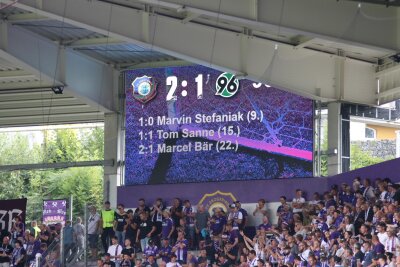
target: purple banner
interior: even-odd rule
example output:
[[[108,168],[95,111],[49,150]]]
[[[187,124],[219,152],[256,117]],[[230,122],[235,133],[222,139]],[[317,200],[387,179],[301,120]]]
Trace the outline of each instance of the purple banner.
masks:
[[[48,224],[46,225],[53,224],[61,223],[64,225],[66,220],[67,208],[67,200],[63,199],[59,199],[61,200],[44,200],[43,205],[43,223]]]
[[[14,222],[15,217],[20,216],[23,223],[25,223],[26,209],[27,199],[16,199],[12,200],[0,200],[0,231],[5,230],[10,231]]]

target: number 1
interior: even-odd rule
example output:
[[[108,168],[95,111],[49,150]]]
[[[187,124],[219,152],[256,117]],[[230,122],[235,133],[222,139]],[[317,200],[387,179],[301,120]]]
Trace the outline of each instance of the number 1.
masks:
[[[200,74],[196,77],[195,81],[197,84],[197,97],[198,99],[202,99],[203,97],[203,76],[204,75]]]

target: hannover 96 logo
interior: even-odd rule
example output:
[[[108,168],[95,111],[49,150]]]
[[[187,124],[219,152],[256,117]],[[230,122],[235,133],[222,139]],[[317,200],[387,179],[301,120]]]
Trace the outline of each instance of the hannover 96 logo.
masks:
[[[149,77],[145,75],[144,76],[135,78],[136,79],[132,82],[133,92],[133,97],[137,100],[143,104],[147,103],[155,97],[157,93],[156,87],[156,83],[153,81],[152,77]]]

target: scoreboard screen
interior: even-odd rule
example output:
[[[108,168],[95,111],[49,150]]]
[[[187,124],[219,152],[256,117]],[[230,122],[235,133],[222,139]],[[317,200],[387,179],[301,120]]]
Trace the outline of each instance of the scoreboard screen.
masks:
[[[312,177],[313,162],[313,101],[309,99],[259,83],[244,79],[239,80],[233,74],[219,71],[202,66],[172,67],[134,70],[125,72],[126,108],[125,171],[125,185],[170,183],[203,182],[282,178],[291,178]]]

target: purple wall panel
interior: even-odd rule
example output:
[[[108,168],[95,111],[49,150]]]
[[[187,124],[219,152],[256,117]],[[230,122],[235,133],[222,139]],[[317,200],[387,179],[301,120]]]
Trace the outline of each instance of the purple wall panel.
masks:
[[[348,183],[352,182],[354,178],[358,177],[365,178],[369,178],[373,181],[377,178],[390,178],[394,182],[400,182],[400,158],[388,161],[375,165],[370,166],[352,171],[341,174],[328,178],[328,185],[330,186],[334,184],[339,184],[344,182]]]
[[[152,203],[156,198],[161,197],[168,202],[175,197],[179,197],[182,199],[188,199],[193,203],[197,203],[206,193],[214,193],[215,191],[230,192],[239,200],[244,203],[254,203],[260,198],[264,198],[270,202],[274,202],[278,200],[281,195],[286,195],[289,201],[293,196],[296,189],[299,188],[303,190],[307,193],[307,197],[309,200],[314,192],[323,192],[329,189],[331,185],[344,182],[351,183],[355,177],[368,178],[374,180],[379,177],[384,178],[389,177],[395,182],[400,182],[400,159],[396,159],[390,161],[334,176],[327,178],[310,178],[288,179],[255,180],[243,181],[220,182],[200,183],[170,184],[129,186],[123,186],[118,188],[118,202],[123,203],[128,207],[135,207],[139,198],[144,198],[148,203]]]
[[[321,178],[300,178],[298,179],[284,179],[262,180],[239,181],[180,184],[141,185],[137,186],[126,186],[118,188],[118,202],[123,203],[128,207],[136,207],[138,198],[144,198],[148,203],[152,203],[157,197],[161,197],[168,202],[175,197],[179,197],[182,199],[188,199],[193,203],[197,203],[205,194],[219,191],[232,193],[237,199],[244,203],[251,203],[255,202],[260,198],[264,198],[268,201],[277,201],[281,195],[286,195],[290,200],[294,195],[294,191],[298,188],[303,189],[311,194],[316,191],[327,188],[327,179]]]

